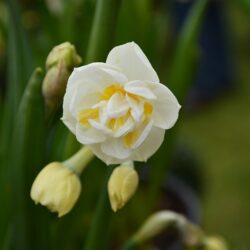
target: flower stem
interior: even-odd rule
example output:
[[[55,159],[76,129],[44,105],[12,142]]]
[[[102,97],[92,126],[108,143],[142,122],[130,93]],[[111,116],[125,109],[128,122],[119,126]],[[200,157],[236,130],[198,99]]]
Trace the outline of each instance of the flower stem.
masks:
[[[94,157],[94,155],[90,149],[86,146],[84,146],[75,154],[67,160],[63,162],[63,164],[77,174],[80,175],[85,168],[86,168],[88,164]]]
[[[94,214],[94,219],[91,225],[86,241],[85,245],[83,249],[86,250],[97,250],[104,249],[103,245],[107,235],[108,229],[107,231],[107,226],[109,223],[112,214],[111,209],[109,203],[107,188],[107,183],[112,172],[114,168],[114,167],[107,166],[105,182],[104,180],[104,186],[102,190],[102,192],[99,198],[97,208]]]

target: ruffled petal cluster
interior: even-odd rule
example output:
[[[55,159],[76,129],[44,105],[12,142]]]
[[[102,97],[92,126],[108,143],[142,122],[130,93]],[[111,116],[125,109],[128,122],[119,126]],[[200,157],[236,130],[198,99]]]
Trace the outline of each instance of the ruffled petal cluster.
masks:
[[[68,81],[66,92],[63,104],[63,115],[62,119],[65,124],[76,136],[77,140],[81,143],[89,146],[97,157],[104,161],[107,164],[117,164],[128,161],[145,161],[154,154],[163,142],[165,130],[171,128],[175,123],[178,117],[180,106],[177,100],[171,91],[164,85],[159,82],[159,78],[147,58],[137,44],[133,42],[118,46],[112,49],[107,58],[106,63],[94,63],[77,68],[75,68]]]

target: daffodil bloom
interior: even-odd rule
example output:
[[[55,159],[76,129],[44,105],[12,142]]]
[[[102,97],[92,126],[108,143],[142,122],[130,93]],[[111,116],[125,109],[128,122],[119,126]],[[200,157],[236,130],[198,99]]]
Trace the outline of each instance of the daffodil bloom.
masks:
[[[147,58],[137,44],[133,42],[118,46],[112,49],[107,58],[106,63],[94,63],[77,68],[75,68],[68,81],[66,92],[63,104],[63,115],[62,119],[66,126],[75,134],[77,139],[80,143],[88,145],[92,149],[93,153],[107,164],[117,164],[129,161],[146,161],[149,157],[153,155],[163,142],[165,130],[171,128],[175,123],[178,117],[180,106],[177,100],[171,91],[164,85],[160,83],[157,75]]]

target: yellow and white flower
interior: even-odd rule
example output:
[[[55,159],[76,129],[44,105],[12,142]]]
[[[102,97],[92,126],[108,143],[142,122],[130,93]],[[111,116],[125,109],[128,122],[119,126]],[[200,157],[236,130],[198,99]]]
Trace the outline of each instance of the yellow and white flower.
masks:
[[[78,141],[89,146],[96,156],[108,164],[118,164],[127,161],[145,161],[152,155],[153,155],[163,142],[165,130],[171,128],[175,123],[178,117],[180,106],[177,100],[173,94],[167,87],[160,83],[157,75],[147,58],[137,44],[132,42],[113,48],[110,52],[105,63],[94,63],[77,68],[75,68],[69,79],[63,104],[63,115],[62,119],[66,126],[75,134]]]

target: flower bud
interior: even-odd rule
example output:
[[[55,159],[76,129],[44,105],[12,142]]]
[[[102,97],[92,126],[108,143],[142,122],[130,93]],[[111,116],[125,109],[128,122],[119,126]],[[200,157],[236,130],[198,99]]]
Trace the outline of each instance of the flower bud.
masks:
[[[77,175],[71,170],[67,168],[62,164],[58,162],[53,162],[44,167],[38,175],[35,180],[32,186],[31,191],[31,198],[36,202],[48,207],[52,212],[57,212],[59,217],[60,217],[68,213],[72,208],[76,202],[80,194],[81,190],[81,184],[79,179]]]
[[[65,92],[67,83],[70,73],[63,63],[62,63],[57,66],[58,67],[53,67],[49,69],[44,79],[42,89],[43,95],[45,99],[45,103],[48,110],[56,110],[58,104],[59,105],[60,104]]]
[[[55,112],[62,101],[64,94],[65,94],[67,82],[69,77],[72,72],[74,67],[78,66],[81,62],[81,58],[77,53],[74,46],[68,42],[64,43],[54,47],[47,57],[46,66],[47,72],[43,82],[42,89],[43,94],[45,101],[46,106],[48,114]]]
[[[222,238],[218,237],[207,237],[204,242],[204,246],[203,249],[206,250],[227,250],[228,248],[225,241]]]
[[[108,190],[110,203],[113,211],[116,212],[117,210],[122,208],[133,195],[135,192],[137,188],[138,184],[138,180],[139,180],[137,172],[133,169],[132,163],[126,163],[122,165],[121,165],[114,170],[111,175],[108,184]]]
[[[61,44],[56,46],[55,46],[49,54],[46,61],[46,68],[47,70],[50,69],[50,68],[62,63],[70,70],[72,70],[74,67],[79,65],[82,61],[81,57],[78,55],[74,46],[68,42],[65,42]]]

